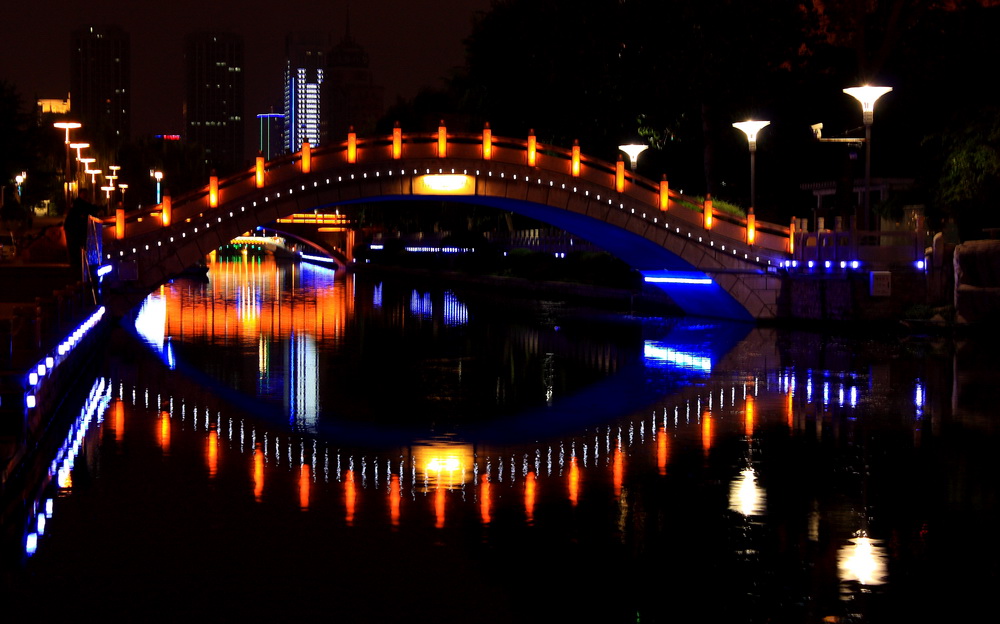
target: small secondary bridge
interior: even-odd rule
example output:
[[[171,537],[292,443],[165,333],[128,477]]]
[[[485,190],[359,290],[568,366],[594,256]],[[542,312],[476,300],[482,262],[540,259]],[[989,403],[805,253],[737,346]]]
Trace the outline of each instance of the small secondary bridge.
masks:
[[[451,133],[442,125],[437,132],[404,134],[397,128],[390,137],[359,139],[351,132],[345,142],[313,149],[306,143],[301,152],[267,162],[259,157],[254,168],[221,180],[213,176],[208,186],[174,199],[166,197],[161,205],[128,215],[118,213],[113,227],[105,228],[99,273],[105,278],[104,297],[112,310],[125,311],[159,285],[174,277],[235,237],[288,215],[359,202],[445,200],[489,206],[530,216],[592,242],[640,271],[649,282],[661,287],[687,314],[745,320],[777,317],[782,280],[781,266],[791,253],[790,227],[755,221],[752,213],[745,219],[714,212],[709,201],[699,202],[670,190],[666,180],[652,181],[632,174],[621,159],[615,164],[581,155],[578,144],[569,149],[538,144],[532,133],[526,139],[494,138],[487,126],[481,134]]]

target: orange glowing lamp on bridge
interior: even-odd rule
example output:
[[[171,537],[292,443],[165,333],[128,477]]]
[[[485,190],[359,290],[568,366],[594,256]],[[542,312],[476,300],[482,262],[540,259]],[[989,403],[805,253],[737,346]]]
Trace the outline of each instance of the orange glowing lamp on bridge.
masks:
[[[571,165],[571,175],[574,177],[580,177],[581,165],[580,146],[578,140],[574,140],[572,148]]]
[[[445,158],[447,155],[447,132],[445,124],[443,120],[441,120],[438,128],[437,139],[437,150],[439,158]]]
[[[401,158],[402,146],[401,128],[398,120],[394,125],[392,132],[392,138],[391,155],[394,160],[397,160]]]
[[[532,167],[536,166],[537,156],[537,145],[536,138],[533,128],[529,133],[527,141],[527,164]]]
[[[484,125],[482,136],[482,152],[484,160],[491,160],[492,156],[492,133],[488,121]]]
[[[219,203],[219,183],[218,176],[214,173],[210,176],[209,193],[209,203],[212,208],[218,207]]]

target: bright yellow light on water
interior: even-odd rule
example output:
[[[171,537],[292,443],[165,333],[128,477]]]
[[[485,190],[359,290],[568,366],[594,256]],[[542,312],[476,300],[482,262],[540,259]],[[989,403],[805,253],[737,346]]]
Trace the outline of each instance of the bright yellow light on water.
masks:
[[[729,503],[729,508],[746,516],[761,514],[764,509],[764,492],[757,482],[755,473],[748,467],[730,484]]]
[[[474,463],[472,445],[433,440],[428,442],[415,445],[412,450],[414,463],[418,471],[418,480],[423,481],[430,488],[438,488],[449,489],[461,487],[470,478],[469,469]]]
[[[452,471],[457,470],[460,466],[458,459],[454,457],[450,457],[448,458],[434,458],[430,460],[426,466],[426,470],[431,471]]]
[[[885,583],[886,569],[886,557],[883,546],[863,534],[852,539],[838,551],[838,566],[842,581],[856,581],[864,585],[877,585]]]
[[[413,180],[413,194],[418,195],[430,194],[435,195],[475,195],[475,176],[460,174],[430,174],[419,176]]]

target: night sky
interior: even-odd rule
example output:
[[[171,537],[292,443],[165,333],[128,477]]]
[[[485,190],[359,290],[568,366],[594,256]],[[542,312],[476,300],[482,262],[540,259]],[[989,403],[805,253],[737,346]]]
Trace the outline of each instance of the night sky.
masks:
[[[375,81],[385,87],[386,108],[400,97],[411,98],[424,86],[434,86],[464,61],[463,39],[471,33],[472,14],[489,7],[489,0],[302,0],[287,2],[256,0],[170,0],[162,3],[145,0],[97,0],[93,2],[36,0],[7,7],[0,23],[0,79],[13,83],[28,107],[36,98],[65,98],[69,88],[71,31],[86,24],[118,24],[130,34],[132,59],[132,135],[183,132],[183,39],[186,33],[202,30],[224,30],[244,35],[247,119],[280,103],[285,36],[292,31],[329,31],[335,44],[344,36],[349,4],[351,35],[368,52]]]

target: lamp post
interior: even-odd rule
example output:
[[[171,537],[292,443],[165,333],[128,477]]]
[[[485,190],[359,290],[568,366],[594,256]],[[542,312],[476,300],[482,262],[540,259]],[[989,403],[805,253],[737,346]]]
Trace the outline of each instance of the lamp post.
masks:
[[[22,193],[21,187],[27,176],[23,170],[20,174],[15,176],[15,179],[18,197],[20,201]]]
[[[161,194],[161,183],[163,176],[163,172],[156,170],[151,170],[149,175],[156,180],[156,204],[158,205],[162,203]]]
[[[90,167],[91,163],[96,162],[96,158],[90,157],[86,157],[84,158],[79,158],[78,161],[83,164],[84,169],[83,173],[88,174],[91,172]],[[92,187],[93,185],[93,179],[92,181]]]
[[[758,121],[748,120],[748,121],[733,123],[732,126],[738,129],[745,133],[749,143],[750,161],[750,209],[752,210],[755,206],[756,197],[755,180],[755,159],[757,136],[760,131],[770,123],[769,121]]]
[[[865,190],[863,212],[865,230],[870,230],[870,224],[871,156],[871,128],[873,121],[873,114],[876,101],[883,95],[893,89],[888,87],[864,85],[864,86],[843,89],[844,93],[853,97],[861,104],[862,108],[865,131],[866,154],[865,161]]]
[[[630,169],[634,174],[637,164],[637,160],[639,155],[648,148],[648,145],[642,144],[624,144],[617,147],[629,156],[630,162]]]
[[[129,185],[126,183],[119,183],[118,186],[121,192],[122,198],[122,205],[124,209],[125,205],[125,197],[126,189],[127,191]]]
[[[74,129],[78,129],[82,127],[81,122],[54,122],[53,127],[65,130],[66,160],[64,175],[64,197],[66,204],[66,210],[68,210],[71,202],[69,178],[70,160],[70,130]]]

